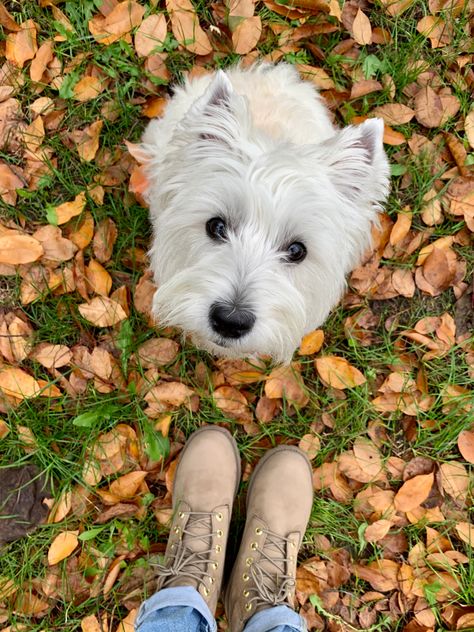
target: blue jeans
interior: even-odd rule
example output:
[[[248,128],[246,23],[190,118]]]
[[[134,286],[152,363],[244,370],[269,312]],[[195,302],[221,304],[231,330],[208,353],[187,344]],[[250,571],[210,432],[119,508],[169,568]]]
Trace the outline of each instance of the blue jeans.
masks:
[[[135,624],[135,632],[217,632],[217,624],[202,596],[192,586],[184,586],[164,589],[156,593],[141,605]],[[306,632],[306,626],[304,621],[297,613],[286,606],[278,606],[259,611],[249,619],[244,632]]]

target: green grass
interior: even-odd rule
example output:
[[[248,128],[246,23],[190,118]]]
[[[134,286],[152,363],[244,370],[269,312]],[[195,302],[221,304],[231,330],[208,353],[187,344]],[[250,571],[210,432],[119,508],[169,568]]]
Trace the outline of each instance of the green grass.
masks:
[[[259,425],[254,435],[247,435],[238,422],[228,419],[214,404],[211,379],[201,386],[195,372],[201,362],[211,372],[214,368],[212,357],[185,344],[174,363],[163,370],[195,387],[202,399],[198,415],[183,408],[173,414],[171,438],[182,442],[193,430],[206,423],[226,424],[236,437],[243,460],[252,463],[272,444],[297,443],[324,411],[331,411],[335,427],[320,430],[321,448],[312,465],[317,467],[351,448],[355,439],[366,432],[369,422],[381,421],[388,437],[381,449],[384,458],[426,456],[440,462],[458,459],[457,436],[472,425],[472,412],[465,411],[462,402],[443,413],[442,388],[446,385],[473,386],[463,351],[457,346],[444,357],[424,363],[430,392],[437,397],[432,411],[418,414],[416,439],[408,441],[403,430],[403,414],[378,415],[371,404],[381,378],[397,360],[396,344],[402,331],[413,327],[420,318],[452,311],[456,299],[450,289],[433,300],[417,292],[412,300],[366,302],[379,316],[375,343],[365,348],[344,335],[344,320],[356,310],[339,306],[326,323],[324,353],[342,356],[368,376],[367,384],[345,392],[345,399],[338,399],[317,378],[312,359],[301,358],[303,379],[311,401],[304,410],[296,412],[286,405],[271,423]],[[5,416],[11,431],[0,443],[0,468],[34,461],[50,480],[55,497],[81,484],[83,464],[98,437],[122,422],[144,432],[143,401],[132,383],[126,392],[98,393],[91,384],[76,400],[66,395],[53,401],[40,398],[25,403]],[[119,113],[115,121],[105,121],[101,136],[101,152],[123,146],[123,140],[138,141],[146,121],[141,116],[143,68],[131,45],[120,41],[107,47],[98,45],[88,31],[87,22],[97,11],[97,1],[67,1],[60,5],[76,29],[54,47],[61,64],[66,65],[82,52],[88,55],[67,77],[59,93],[66,111],[59,131],[67,132],[103,118],[102,107],[111,100]],[[344,30],[310,39],[326,53],[324,61],[314,58],[309,47],[284,55],[287,61],[323,66],[340,88],[351,88],[345,67],[369,72],[367,77],[381,80],[386,73],[393,78],[396,90],[393,100],[386,89],[348,103],[336,113],[339,124],[391,101],[406,103],[405,89],[424,71],[434,68],[461,101],[461,114],[466,114],[471,104],[468,91],[452,83],[449,73],[457,56],[466,52],[467,10],[453,22],[453,40],[449,48],[432,50],[428,40],[416,31],[416,23],[428,11],[426,2],[418,2],[399,17],[390,17],[376,4],[369,15],[373,25],[387,29],[393,38],[388,45],[362,47],[357,60],[332,53],[334,47],[348,35]],[[102,173],[98,162],[83,163],[58,133],[50,133],[44,143],[53,150],[58,162],[36,192],[21,192],[16,208],[0,203],[0,219],[26,223],[32,229],[45,224],[47,207],[69,200]],[[18,299],[19,278],[0,278],[0,301],[6,306],[14,304],[34,325],[34,342],[93,346],[100,341],[108,345],[111,331],[94,327],[78,315],[77,304],[84,302],[76,293],[57,297],[48,292],[31,304],[20,307]],[[105,265],[114,278],[114,288],[126,283],[132,290],[143,272],[137,265],[129,269],[125,256],[129,248],[146,249],[151,235],[146,211],[132,199],[125,182],[107,189],[103,206],[88,204],[95,221],[111,216],[119,229],[112,260]],[[360,535],[365,523],[354,516],[354,503],[336,503],[328,491],[317,494],[300,559],[326,554],[314,547],[315,537],[324,534],[334,547],[346,548],[355,560],[373,560],[383,556],[379,545],[366,545]],[[67,528],[96,533],[97,499],[91,512],[80,518],[68,517],[58,524],[48,524],[2,549],[0,576],[10,578],[27,593],[35,582],[43,582],[48,570],[45,556],[53,537]],[[99,529],[94,537],[83,543],[84,554],[96,559],[99,552],[110,560],[120,552],[139,551],[138,559],[126,559],[129,572],[143,564],[146,554],[156,542],[166,542],[166,533],[149,510],[144,520],[116,518]],[[430,156],[408,156],[406,146],[388,148],[391,161],[403,165],[409,184],[400,176],[394,177],[388,211],[393,218],[407,204],[414,213],[414,227],[419,229],[423,197],[443,173],[433,173]],[[27,622],[28,631],[79,630],[82,617],[107,612],[116,622],[124,613],[118,585],[105,598],[100,594],[83,600],[60,597],[47,617],[37,621],[12,614],[8,623],[13,626]],[[129,321],[114,333],[117,356],[125,371],[133,365],[131,356],[145,340],[157,334],[132,307]],[[72,91],[89,63],[94,63],[111,83],[96,99],[80,105],[71,98]],[[33,2],[10,2],[8,7],[18,22],[31,17],[39,25],[41,42],[58,34],[49,10]],[[474,559],[468,546],[456,544],[470,556],[470,562],[455,569],[460,588],[453,601],[465,606],[474,603]],[[192,55],[178,50],[175,38],[169,35],[164,47],[172,80],[179,82],[195,62]],[[38,96],[26,72],[26,79],[18,95],[27,118],[29,104]],[[30,428],[37,444],[33,454],[26,453],[18,435],[18,425]],[[259,14],[265,24],[297,26],[259,4]],[[453,234],[461,228],[461,222],[448,218],[436,228],[433,238]],[[279,40],[268,28],[258,48],[262,55],[271,52]],[[234,53],[222,52],[207,66],[224,68],[239,60]],[[22,366],[37,378],[51,380],[51,375],[35,361],[26,361]],[[353,577],[343,591],[359,597],[371,587]],[[387,622],[383,615],[370,630],[401,630],[407,621]],[[411,547],[424,539],[424,529],[410,524],[405,530]],[[468,278],[472,278],[473,257],[471,248],[455,246],[459,255],[467,260]],[[72,422],[79,414],[99,412],[90,426],[80,427]],[[199,2],[197,7],[203,25],[213,23],[208,3]],[[383,324],[387,317],[399,314],[399,326],[387,332]],[[421,130],[415,120],[399,128],[407,136]],[[246,388],[256,399],[264,393],[264,382]],[[18,156],[0,153],[0,158],[11,164],[22,164]],[[408,342],[407,349],[421,360],[424,350]],[[445,125],[443,130],[458,133],[457,117]],[[435,527],[452,535],[453,519]],[[152,495],[164,492],[161,479],[152,486]],[[66,561],[61,565],[63,581],[71,577]],[[57,98],[57,93],[46,85],[41,95]],[[166,95],[166,87],[154,80],[156,93]],[[437,421],[433,428],[420,427],[426,418]],[[239,504],[236,521],[242,526],[243,509]],[[335,614],[321,610],[322,616],[339,620]],[[413,267],[416,253],[404,265]],[[146,371],[138,365],[137,374],[142,377]],[[439,130],[426,132],[431,139]]]

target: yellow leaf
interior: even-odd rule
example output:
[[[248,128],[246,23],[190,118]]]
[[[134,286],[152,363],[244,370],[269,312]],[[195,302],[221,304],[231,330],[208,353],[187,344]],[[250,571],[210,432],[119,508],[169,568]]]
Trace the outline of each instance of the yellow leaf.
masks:
[[[78,545],[77,531],[64,531],[57,536],[53,541],[48,551],[48,563],[50,566],[56,564],[67,557],[75,550]]]
[[[333,388],[344,390],[344,389],[358,386],[366,382],[365,376],[356,368],[349,364],[346,359],[335,356],[326,356],[315,359],[315,366],[319,375],[323,381]]]
[[[312,355],[318,352],[321,348],[323,344],[324,340],[324,333],[322,329],[318,329],[311,332],[304,336],[301,342],[298,352],[299,355]]]

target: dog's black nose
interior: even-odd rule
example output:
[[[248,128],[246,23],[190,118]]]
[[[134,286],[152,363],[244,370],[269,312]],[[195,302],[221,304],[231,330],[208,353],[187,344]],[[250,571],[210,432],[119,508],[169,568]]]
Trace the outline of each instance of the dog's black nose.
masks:
[[[237,339],[248,333],[252,328],[256,319],[255,315],[247,308],[237,307],[231,304],[216,302],[211,306],[209,315],[210,319],[210,323],[213,330],[220,335],[226,338]]]

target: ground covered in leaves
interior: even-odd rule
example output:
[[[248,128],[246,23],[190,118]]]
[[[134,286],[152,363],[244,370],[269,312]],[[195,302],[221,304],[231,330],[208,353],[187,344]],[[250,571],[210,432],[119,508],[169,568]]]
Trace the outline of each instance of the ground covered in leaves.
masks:
[[[472,385],[474,373],[473,320],[474,145],[472,3],[459,0],[372,0],[200,1],[13,0],[0,3],[0,198],[0,630],[132,631],[139,599],[130,597],[132,589],[147,586],[149,557],[164,551],[171,503],[170,489],[177,457],[190,431],[208,422],[227,426],[236,436],[244,461],[244,477],[230,549],[237,544],[247,478],[264,450],[279,443],[301,445],[314,463],[314,509],[300,558],[296,599],[310,629],[340,631],[361,629],[418,631],[474,629],[473,490],[474,439]],[[387,209],[374,233],[374,249],[351,277],[347,296],[323,328],[304,338],[291,368],[275,368],[265,359],[254,363],[217,361],[186,344],[175,331],[156,328],[149,313],[153,287],[147,268],[148,221],[142,195],[146,185],[136,158],[136,144],[148,119],[162,113],[170,83],[240,61],[245,65],[259,59],[293,62],[304,77],[319,87],[338,124],[357,123],[372,115],[384,118],[386,148],[392,164],[393,186]],[[227,630],[221,607],[218,612],[220,629]]]

